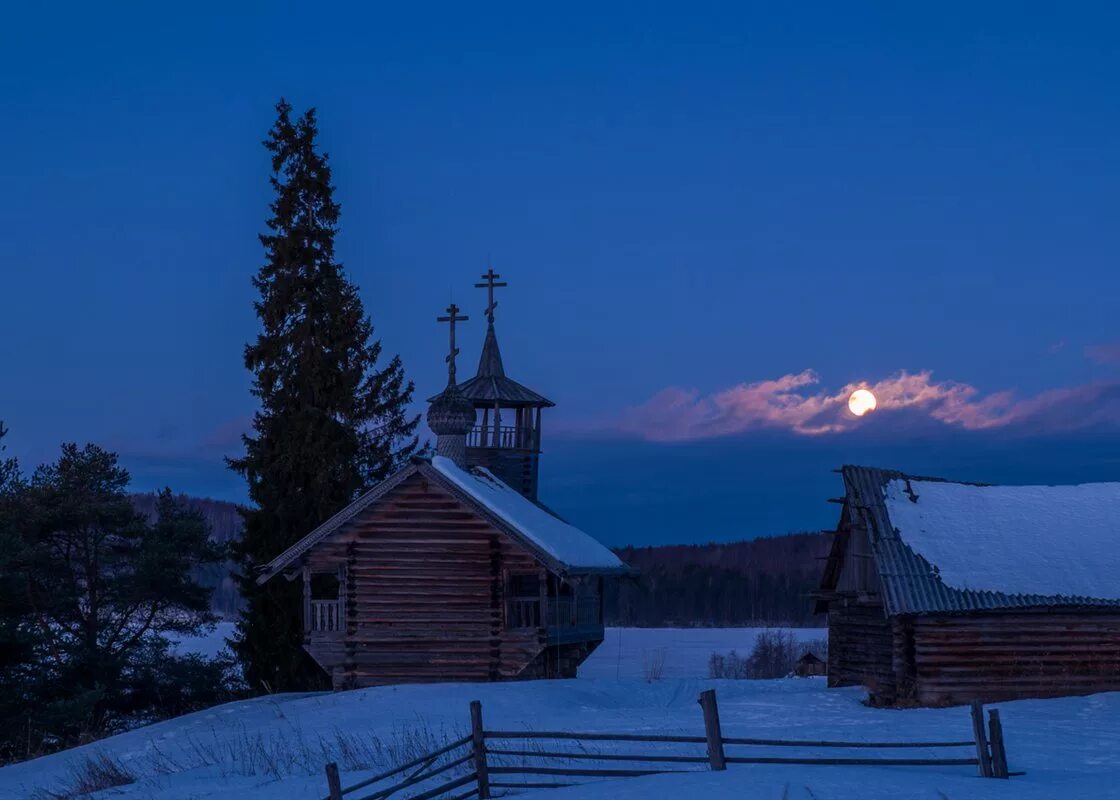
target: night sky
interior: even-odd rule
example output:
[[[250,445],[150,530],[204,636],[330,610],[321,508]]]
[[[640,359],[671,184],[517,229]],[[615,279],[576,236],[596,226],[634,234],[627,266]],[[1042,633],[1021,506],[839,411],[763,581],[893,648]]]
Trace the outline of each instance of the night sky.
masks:
[[[179,492],[242,500],[242,484],[223,466],[254,408],[241,348],[257,331],[250,278],[263,260],[258,240],[270,195],[264,138],[281,95],[299,110],[315,105],[343,210],[337,253],[360,291],[388,353],[400,353],[421,399],[443,387],[446,330],[434,320],[452,297],[472,318],[460,328],[465,373],[473,370],[484,331],[484,294],[470,287],[490,263],[511,285],[499,295],[498,330],[508,374],[557,402],[544,418],[543,500],[609,544],[732,539],[833,525],[838,466],[849,461],[985,482],[1120,480],[1120,59],[1117,6],[1005,4],[590,4],[425,4],[87,4],[5,7],[0,39],[0,417],[11,430],[7,448],[28,468],[54,457],[61,441],[93,441],[118,451],[140,490],[169,484]],[[879,396],[880,410],[858,420],[844,410],[848,392],[865,383]]]

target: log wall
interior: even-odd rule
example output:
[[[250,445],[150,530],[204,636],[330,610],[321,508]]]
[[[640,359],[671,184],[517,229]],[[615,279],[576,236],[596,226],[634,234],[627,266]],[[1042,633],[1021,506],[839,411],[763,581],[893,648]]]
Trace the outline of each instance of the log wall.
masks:
[[[1120,690],[1120,611],[1055,610],[1022,612],[992,612],[964,615],[920,616],[913,619],[913,662],[917,702],[923,705],[943,705],[1006,700],[1018,698],[1061,696]]]
[[[893,662],[894,656],[894,641],[891,622],[886,618],[882,605],[840,600],[831,602],[829,613],[828,686],[833,687],[853,685],[865,685],[880,704],[894,703],[896,684]]]
[[[335,689],[403,682],[446,681],[481,681],[517,678],[538,661],[546,647],[545,628],[506,630],[506,581],[510,573],[547,574],[531,554],[440,487],[417,474],[404,481],[372,510],[311,550],[307,560],[312,572],[333,574],[342,562],[346,563],[345,632],[308,634],[306,649],[331,676]]]

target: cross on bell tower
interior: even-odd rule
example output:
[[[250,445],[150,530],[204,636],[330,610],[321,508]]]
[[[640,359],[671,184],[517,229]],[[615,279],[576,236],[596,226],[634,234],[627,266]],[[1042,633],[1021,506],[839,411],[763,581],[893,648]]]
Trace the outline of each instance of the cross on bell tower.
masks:
[[[475,284],[475,288],[486,288],[488,295],[488,304],[485,312],[490,326],[494,325],[494,310],[496,309],[497,303],[494,298],[494,289],[508,286],[507,282],[498,282],[499,274],[495,273],[491,266],[487,273],[481,276],[484,282]]]
[[[475,423],[467,438],[466,457],[468,464],[487,468],[504,482],[531,499],[536,500],[541,446],[541,410],[554,405],[550,400],[507,376],[504,368],[494,325],[495,311],[498,304],[494,296],[495,289],[508,287],[491,266],[475,286],[487,290],[486,316],[488,324],[476,375],[457,386],[476,413]],[[457,317],[458,308],[450,306],[447,315],[438,319],[452,323],[449,378],[454,381],[454,356],[458,351],[455,346],[453,317],[460,321],[466,317]]]

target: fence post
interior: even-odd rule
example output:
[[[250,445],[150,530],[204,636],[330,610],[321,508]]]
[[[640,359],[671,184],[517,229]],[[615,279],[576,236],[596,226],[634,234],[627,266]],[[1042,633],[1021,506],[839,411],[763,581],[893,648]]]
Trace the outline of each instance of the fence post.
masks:
[[[708,757],[711,770],[721,771],[726,769],[726,763],[721,729],[715,692],[714,690],[705,690],[700,694],[699,701],[703,711]]]
[[[980,776],[987,778],[993,777],[991,758],[989,752],[983,717],[983,705],[974,701],[971,705],[971,718],[979,768]]]
[[[342,800],[342,794],[338,768],[336,763],[333,762],[326,764],[325,769],[329,792],[329,800]]]
[[[990,709],[989,714],[989,723],[992,754],[992,765],[993,777],[1000,778],[1009,778],[1009,773],[1001,723],[998,709]]]
[[[481,800],[491,800],[484,730],[482,718],[481,702],[476,700],[470,703],[472,738],[472,745],[478,788],[478,795]]]

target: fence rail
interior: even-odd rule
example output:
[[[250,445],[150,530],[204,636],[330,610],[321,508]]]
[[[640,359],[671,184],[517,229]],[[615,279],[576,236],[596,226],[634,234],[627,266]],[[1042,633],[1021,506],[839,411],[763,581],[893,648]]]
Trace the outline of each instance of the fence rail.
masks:
[[[404,764],[343,789],[340,785],[336,763],[326,765],[329,794],[324,800],[343,800],[344,796],[408,772],[401,781],[353,800],[389,800],[393,795],[469,764],[470,772],[410,796],[409,800],[463,800],[476,796],[482,800],[492,798],[492,790],[559,788],[574,784],[569,778],[596,777],[632,777],[697,770],[672,767],[708,764],[709,770],[724,770],[729,765],[761,764],[843,766],[976,766],[982,778],[1009,778],[1009,774],[999,710],[991,708],[986,731],[981,704],[970,706],[973,738],[959,741],[871,742],[824,740],[787,740],[722,736],[715,691],[707,689],[699,697],[704,723],[704,736],[655,734],[553,731],[519,731],[485,730],[480,702],[470,703],[471,734]],[[727,747],[776,747],[878,749],[972,748],[975,754],[968,757],[924,758],[888,757],[793,757],[726,754]],[[594,752],[514,745],[519,741],[629,742],[694,745],[705,744],[704,754]],[[633,762],[635,767],[556,766],[549,763],[559,761]],[[561,780],[510,780],[504,776],[544,776]],[[491,748],[487,743],[504,741],[512,743]],[[472,788],[459,794],[450,793],[472,784]]]

